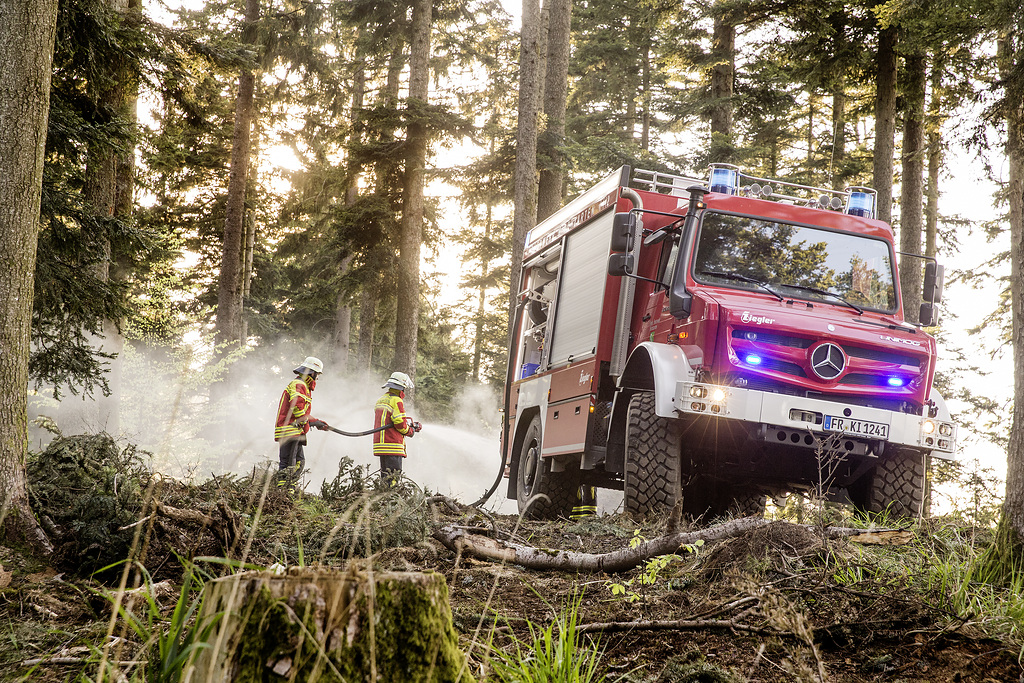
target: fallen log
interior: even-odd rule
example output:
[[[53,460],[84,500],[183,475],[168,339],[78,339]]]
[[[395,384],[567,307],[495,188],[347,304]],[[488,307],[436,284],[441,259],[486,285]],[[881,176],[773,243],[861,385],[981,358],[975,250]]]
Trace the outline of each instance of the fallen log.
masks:
[[[285,680],[306,683],[340,683],[344,681],[395,681],[451,683],[472,681],[453,626],[445,577],[438,573],[366,572],[352,568],[348,571],[292,567],[287,573],[249,572],[209,581],[196,628],[212,630],[203,640],[210,646],[199,654],[184,679],[197,683],[248,683],[252,681]]]
[[[747,517],[721,523],[701,530],[669,534],[642,542],[634,547],[599,554],[534,547],[508,540],[502,540],[471,533],[464,528],[453,525],[446,525],[435,530],[431,536],[451,551],[478,558],[514,564],[530,569],[542,570],[615,573],[630,570],[654,557],[678,553],[684,546],[692,545],[700,541],[709,542],[737,536],[772,522],[758,517]],[[869,530],[827,526],[824,531],[829,538],[847,537],[857,541],[857,536],[900,531],[891,529],[877,529]]]

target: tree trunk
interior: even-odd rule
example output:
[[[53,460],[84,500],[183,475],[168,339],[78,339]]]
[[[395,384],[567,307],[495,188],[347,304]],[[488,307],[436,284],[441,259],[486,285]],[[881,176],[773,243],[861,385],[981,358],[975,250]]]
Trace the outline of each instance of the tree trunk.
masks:
[[[814,161],[814,144],[815,140],[814,131],[814,125],[816,109],[816,100],[814,92],[812,91],[808,93],[808,119],[806,143],[807,143],[806,162],[808,172],[812,172]]]
[[[899,228],[900,234],[900,250],[906,253],[921,254],[923,223],[924,129],[926,62],[923,54],[917,53],[907,56],[905,63],[907,82],[904,89],[904,127],[902,153],[901,207]],[[922,300],[923,263],[920,259],[904,257],[900,261],[900,283],[906,321],[914,323],[919,321],[920,307]]]
[[[732,103],[735,65],[735,46],[736,30],[732,19],[719,11],[715,16],[712,39],[711,104],[710,114],[711,142],[709,153],[711,162],[729,162],[733,160],[734,154],[732,139],[733,107]]]
[[[571,0],[552,0],[548,17],[547,50],[543,104],[546,123],[545,131],[538,140],[538,155],[541,165],[538,188],[537,219],[542,220],[559,209],[562,203],[564,179],[564,156],[561,150],[565,134],[566,101],[568,86],[568,70],[570,51]]]
[[[840,87],[832,92],[832,126],[833,130],[832,155],[830,166],[831,182],[833,189],[842,190],[845,186],[844,166],[845,160],[845,131],[846,97],[844,92]]]
[[[365,61],[360,58],[354,77],[350,119],[351,126],[349,158],[347,164],[347,188],[345,194],[345,205],[350,206],[355,204],[359,197],[360,166],[355,160],[353,149],[362,142],[362,109],[364,105],[365,85]],[[339,287],[336,305],[331,359],[341,374],[348,370],[350,359],[351,344],[352,298],[351,294],[344,285]],[[338,271],[342,280],[348,277],[356,255],[349,253],[342,256]]]
[[[651,109],[652,105],[651,88],[651,41],[648,39],[644,41],[641,62],[641,80],[643,108],[641,121],[642,125],[640,147],[642,151],[646,152],[650,150]]]
[[[925,223],[925,255],[934,258],[937,254],[937,236],[940,171],[943,161],[942,135],[941,131],[943,118],[942,113],[942,70],[938,54],[934,54],[931,75],[931,96],[927,126],[927,152],[928,178],[926,194]]]
[[[1011,341],[1014,361],[1014,397],[1007,457],[1006,490],[995,543],[989,556],[990,576],[1001,579],[1016,576],[1024,558],[1024,271],[1021,266],[1024,262],[1024,114],[1019,106],[1024,99],[1024,85],[1011,77],[1024,63],[1024,26],[1010,24],[1000,38],[998,51],[1000,74],[1007,85],[1003,97],[1003,110],[1006,123],[1006,153],[1008,161],[1008,193],[1010,232]]]
[[[185,679],[200,683],[227,683],[274,680],[320,683],[340,681],[395,681],[451,683],[472,680],[453,625],[445,578],[439,573],[380,573],[353,569],[346,573],[295,567],[284,575],[253,571],[208,582],[198,625],[213,629],[206,642],[218,644],[202,651],[186,670]]]
[[[225,211],[225,223],[222,248],[222,259],[219,279],[216,321],[216,338],[218,344],[238,345],[241,341],[242,295],[242,250],[244,235],[245,204],[251,144],[251,131],[254,114],[255,72],[244,68],[239,76],[234,116],[231,159]],[[260,18],[260,0],[246,0],[241,41],[252,46],[257,40],[257,24]]]
[[[892,194],[895,135],[897,61],[896,56],[897,30],[893,25],[880,31],[878,50],[876,57],[875,139],[873,163],[873,186],[877,193],[877,218],[890,224],[892,220]]]
[[[520,54],[520,74],[514,184],[514,210],[510,273],[508,331],[510,340],[513,332],[511,328],[520,285],[519,281],[526,233],[535,226],[537,215],[537,97],[539,78],[539,49],[540,11],[539,0],[523,0]]]
[[[0,398],[0,490],[3,496],[0,512],[3,536],[8,543],[25,544],[47,553],[53,550],[37,523],[28,504],[26,471],[28,362],[30,349],[34,278],[44,156],[49,106],[50,82],[57,9],[57,0],[36,0],[32,2],[0,2],[0,89],[0,196],[0,312],[0,381],[6,389]]]
[[[398,277],[394,367],[415,378],[420,298],[419,266],[423,227],[425,170],[427,151],[427,128],[421,121],[408,124],[406,164],[403,182],[403,200],[400,254],[397,272]],[[432,0],[416,0],[413,6],[410,57],[409,112],[422,111],[428,102],[430,43]]]
[[[355,369],[361,372],[370,372],[374,344],[376,312],[379,295],[379,288],[373,283],[364,283],[361,293],[359,312],[359,324],[357,356]]]
[[[474,325],[474,337],[472,367],[471,371],[474,381],[480,382],[480,374],[483,346],[484,321],[486,312],[486,296],[487,288],[485,284],[481,284],[479,288],[476,318]],[[489,241],[491,236],[493,215],[493,208],[488,197],[486,208],[486,213],[484,225],[484,241]],[[485,254],[481,258],[480,274],[482,282],[487,278],[489,267],[489,260]],[[492,137],[490,154],[494,153],[495,142]]]

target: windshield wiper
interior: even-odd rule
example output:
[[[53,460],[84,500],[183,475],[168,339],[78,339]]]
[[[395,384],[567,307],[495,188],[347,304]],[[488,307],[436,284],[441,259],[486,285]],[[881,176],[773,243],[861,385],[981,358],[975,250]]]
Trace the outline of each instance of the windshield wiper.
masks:
[[[843,304],[855,310],[859,315],[863,315],[863,309],[850,301],[838,293],[815,287],[795,284],[785,284],[784,287],[798,289],[837,299]]]
[[[774,296],[780,301],[785,300],[783,296],[771,288],[769,284],[761,280],[737,273],[717,271],[702,271],[700,275],[719,277],[726,279],[735,280],[750,283],[760,287]]]

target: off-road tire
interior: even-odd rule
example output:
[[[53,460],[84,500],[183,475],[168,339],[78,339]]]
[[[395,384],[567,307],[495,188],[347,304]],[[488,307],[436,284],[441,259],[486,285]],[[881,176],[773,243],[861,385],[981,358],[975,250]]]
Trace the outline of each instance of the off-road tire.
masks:
[[[848,488],[848,492],[855,507],[864,512],[873,513],[885,513],[898,518],[917,518],[923,513],[925,489],[926,458],[924,454],[908,451],[898,451],[879,462],[867,473],[853,485]]]
[[[570,469],[560,472],[551,472],[552,459],[540,457],[542,440],[541,421],[539,416],[535,416],[526,431],[520,446],[516,478],[517,503],[520,514],[529,519],[554,519],[559,517],[568,518],[576,502],[580,479],[578,470]],[[539,494],[547,495],[547,500],[542,498],[529,502]]]
[[[767,500],[767,496],[756,489],[750,488],[737,488],[732,490],[731,495],[727,500],[726,512],[736,517],[763,516]]]
[[[655,410],[655,396],[650,391],[632,394],[628,403],[625,452],[624,495],[626,513],[641,516],[653,513],[669,513],[682,494],[681,481],[682,426],[678,420],[656,416]]]

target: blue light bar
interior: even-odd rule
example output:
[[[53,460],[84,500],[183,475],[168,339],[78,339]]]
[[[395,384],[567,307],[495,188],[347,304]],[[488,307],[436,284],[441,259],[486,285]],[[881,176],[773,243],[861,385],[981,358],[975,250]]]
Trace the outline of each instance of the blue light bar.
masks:
[[[752,365],[760,365],[762,361],[761,357],[757,355],[753,354],[748,354],[744,360],[747,364]]]
[[[709,185],[710,192],[722,193],[731,195],[736,194],[738,185],[738,172],[735,168],[717,167],[712,167]]]
[[[887,381],[889,386],[896,387],[900,387],[904,386],[905,382],[903,378],[899,377],[889,377]]]
[[[867,192],[851,191],[847,202],[846,213],[852,215],[869,218],[874,218],[874,195]]]

